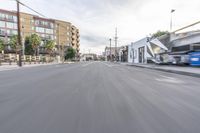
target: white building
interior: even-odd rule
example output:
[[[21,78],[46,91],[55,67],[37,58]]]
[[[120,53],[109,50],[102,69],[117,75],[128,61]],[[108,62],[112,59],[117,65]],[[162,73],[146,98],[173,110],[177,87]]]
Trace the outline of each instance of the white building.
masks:
[[[131,63],[141,63],[156,62],[156,55],[164,51],[168,50],[167,47],[166,47],[157,39],[150,40],[150,38],[148,37],[146,37],[142,39],[129,45],[128,50],[128,62]]]
[[[86,54],[82,54],[80,60],[81,61],[86,61],[97,60],[97,55],[95,54],[90,53]]]
[[[120,47],[114,48],[116,47],[106,47],[105,50],[105,60],[107,61],[112,60],[112,61],[116,59],[119,53]],[[110,56],[111,56],[111,57],[110,58]]]

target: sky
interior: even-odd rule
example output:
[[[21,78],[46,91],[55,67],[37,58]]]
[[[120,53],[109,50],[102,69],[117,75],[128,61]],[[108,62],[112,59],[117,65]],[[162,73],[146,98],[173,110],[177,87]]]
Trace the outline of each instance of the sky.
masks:
[[[21,1],[49,18],[53,18],[68,21],[72,23],[79,28],[81,37],[80,35],[81,53],[94,53],[101,54],[104,50],[106,46],[109,46],[109,38],[112,38],[112,46],[114,46],[115,27],[117,27],[118,31],[118,46],[127,45],[131,43],[141,39],[159,30],[164,30],[162,31],[170,30],[171,9],[177,10],[172,14],[173,30],[178,29],[182,27],[200,20],[200,15],[199,17],[200,10],[199,6],[200,4],[200,0],[21,0]],[[0,0],[0,9],[16,10],[16,5],[14,0]],[[28,9],[22,7],[21,11],[34,14]],[[198,26],[193,29],[200,29],[200,26]]]

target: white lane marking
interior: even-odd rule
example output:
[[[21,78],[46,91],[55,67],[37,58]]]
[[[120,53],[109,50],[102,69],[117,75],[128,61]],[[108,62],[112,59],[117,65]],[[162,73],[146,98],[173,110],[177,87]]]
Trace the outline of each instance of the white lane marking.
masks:
[[[175,78],[167,76],[161,75],[159,75],[160,77],[170,79],[175,79]]]
[[[162,75],[158,75],[162,78],[155,78],[155,80],[162,82],[175,83],[184,83],[184,82],[176,78],[166,76]]]
[[[83,66],[81,67],[85,67],[94,63],[95,62],[90,62],[86,64],[81,65]]]
[[[118,66],[116,65],[110,65],[104,62],[100,62],[103,64],[111,68],[111,67]]]

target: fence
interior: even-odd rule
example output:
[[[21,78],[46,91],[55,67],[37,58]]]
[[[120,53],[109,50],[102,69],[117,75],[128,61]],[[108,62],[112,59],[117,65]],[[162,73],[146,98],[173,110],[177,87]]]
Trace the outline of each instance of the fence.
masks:
[[[25,55],[21,57],[22,63],[25,64],[35,64],[46,63],[50,63],[56,60],[56,57],[46,56],[37,56]],[[19,55],[17,54],[1,54],[0,52],[0,65],[7,64],[11,65],[14,64],[18,63],[19,61]]]

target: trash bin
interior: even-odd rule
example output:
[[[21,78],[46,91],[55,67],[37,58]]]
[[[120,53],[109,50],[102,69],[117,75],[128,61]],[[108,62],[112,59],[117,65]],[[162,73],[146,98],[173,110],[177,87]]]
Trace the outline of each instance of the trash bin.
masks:
[[[190,56],[190,65],[193,66],[200,66],[200,51],[196,52],[193,52],[189,54]]]

